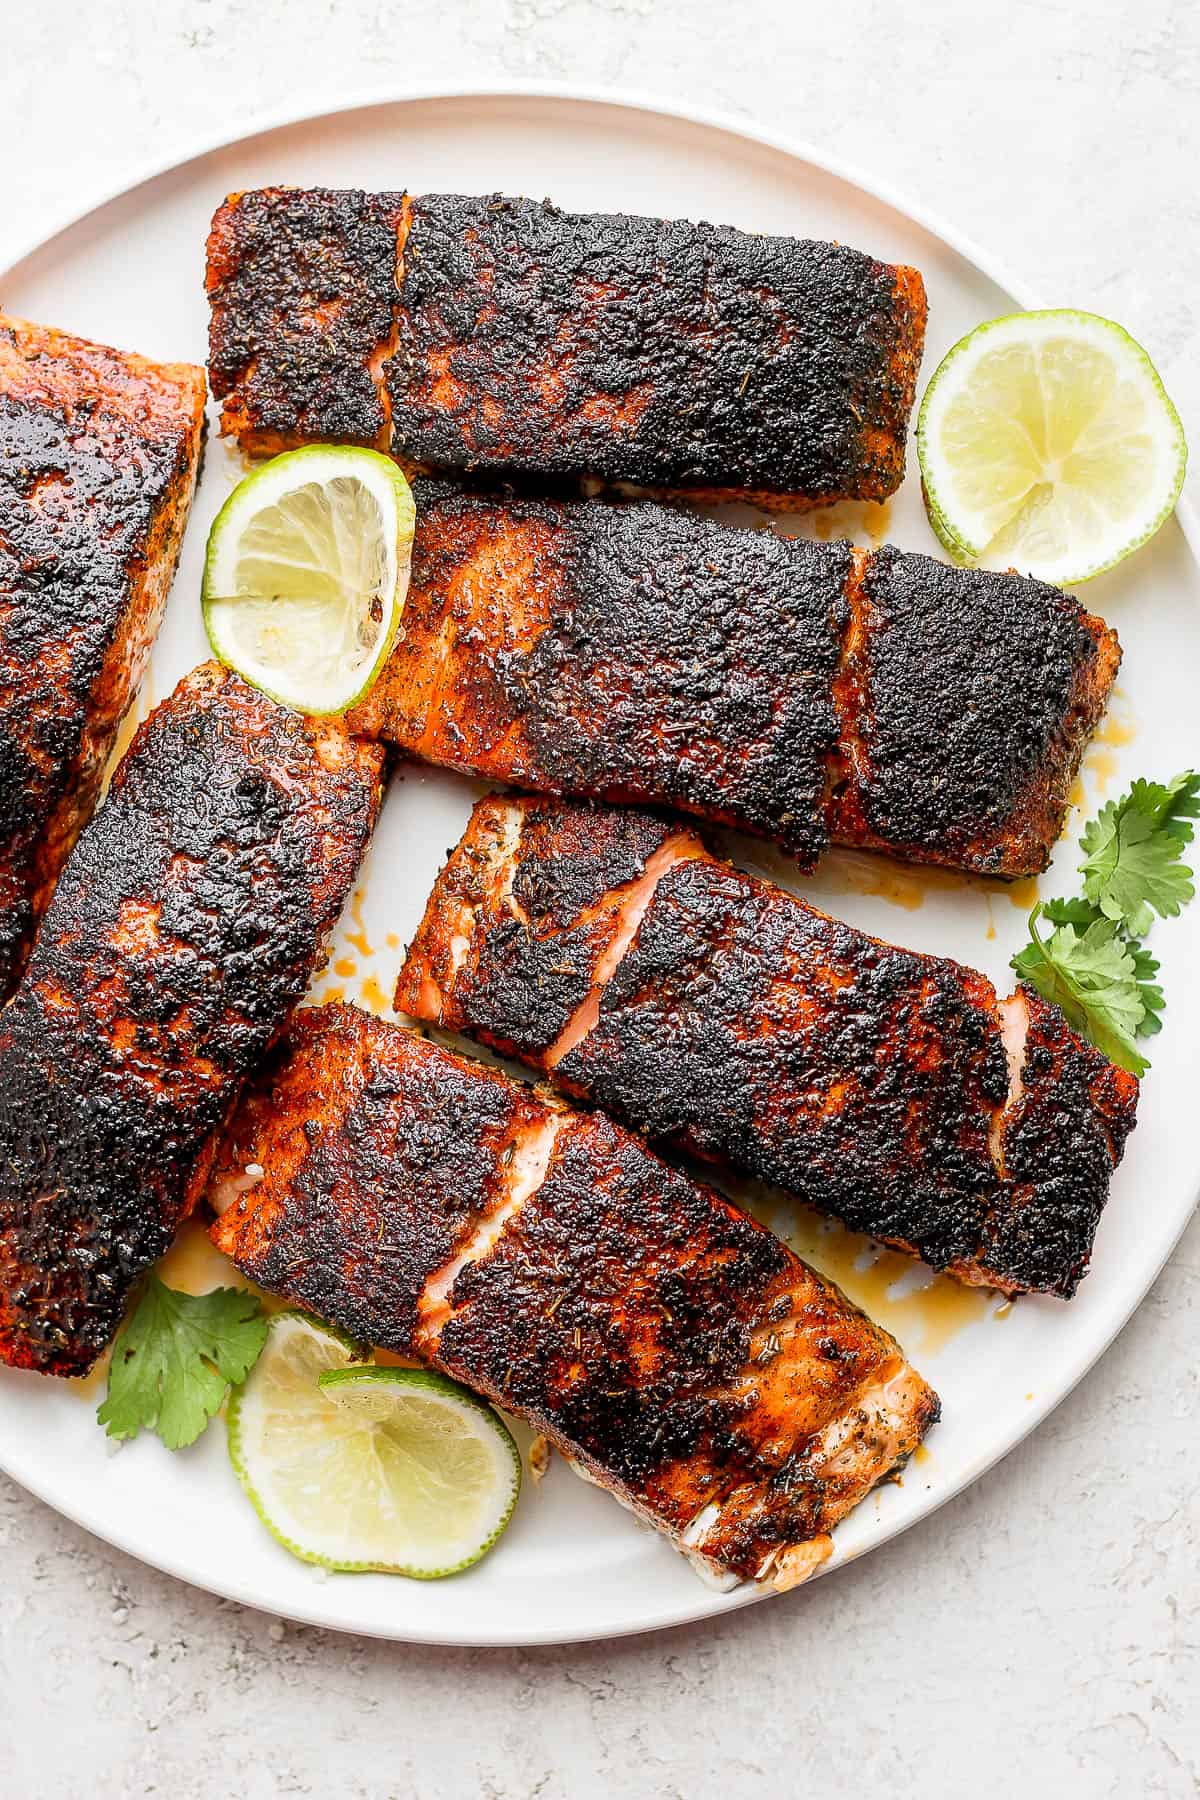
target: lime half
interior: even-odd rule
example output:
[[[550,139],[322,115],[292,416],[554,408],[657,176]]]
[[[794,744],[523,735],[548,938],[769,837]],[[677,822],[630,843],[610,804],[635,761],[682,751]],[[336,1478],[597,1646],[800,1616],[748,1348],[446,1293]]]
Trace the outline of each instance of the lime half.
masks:
[[[228,1418],[230,1455],[240,1481],[264,1523],[277,1539],[302,1560],[339,1571],[380,1571],[427,1579],[458,1573],[482,1557],[507,1525],[520,1490],[521,1464],[514,1440],[491,1408],[444,1377],[422,1370],[354,1363],[352,1346],[300,1314],[282,1314],[273,1319],[269,1341],[246,1383],[232,1396]]]
[[[1063,586],[1081,582],[1116,564],[1149,539],[1171,513],[1183,485],[1187,455],[1183,428],[1149,356],[1121,327],[1096,315],[1066,309],[1013,314],[981,326],[960,341],[941,362],[926,390],[919,415],[917,440],[926,506],[934,530],[954,559],[992,568],[1013,568]]]
[[[313,445],[275,458],[243,479],[223,506],[210,531],[201,599],[208,638],[217,657],[255,686],[286,705],[311,714],[340,714],[369,690],[393,644],[407,592],[415,516],[411,491],[402,473],[389,459],[365,449]]]

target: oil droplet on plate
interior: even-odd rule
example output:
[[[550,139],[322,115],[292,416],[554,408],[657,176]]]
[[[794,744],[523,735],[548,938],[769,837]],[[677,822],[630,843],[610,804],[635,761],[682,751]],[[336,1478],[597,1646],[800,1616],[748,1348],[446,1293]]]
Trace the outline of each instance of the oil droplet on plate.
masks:
[[[121,720],[103,772],[101,783],[101,797],[106,796],[114,772],[127,751],[139,725],[149,714],[154,705],[151,681],[148,675],[143,682],[140,692],[134,697]]]
[[[906,1352],[917,1357],[936,1355],[963,1331],[992,1315],[999,1296],[989,1289],[970,1287],[927,1268],[905,1253],[881,1247],[873,1241],[776,1196],[754,1196],[754,1211],[799,1255],[842,1290],[871,1319],[895,1335]]]
[[[1121,718],[1116,716],[1110,711],[1105,716],[1095,735],[1094,742],[1117,748],[1126,747],[1134,741],[1137,735],[1137,723],[1132,717]]]
[[[1028,911],[1037,903],[1039,896],[1038,876],[1019,879],[1007,884],[1004,890],[1011,904],[1022,911]]]
[[[1094,780],[1098,794],[1103,797],[1106,793],[1109,783],[1118,770],[1118,760],[1112,752],[1104,748],[1095,746],[1089,751],[1085,761],[1085,767]]]
[[[374,975],[369,975],[363,981],[360,993],[361,1002],[367,1009],[378,1016],[391,1011],[391,1002]]]
[[[851,851],[834,851],[827,856],[822,866],[817,886],[825,886],[833,894],[852,894],[880,898],[907,911],[918,910],[932,891],[962,891],[970,885],[970,878],[955,872],[934,867],[918,867],[893,863],[868,854]]]
[[[194,1295],[210,1292],[215,1287],[236,1283],[240,1285],[242,1279],[232,1264],[210,1241],[207,1228],[209,1221],[206,1213],[200,1212],[184,1221],[171,1247],[157,1265],[155,1272],[166,1286]]]
[[[376,953],[368,939],[362,913],[364,897],[362,889],[355,889],[350,906],[350,917],[355,927],[355,931],[346,931],[345,938],[363,957],[370,958]]]
[[[822,542],[839,537],[859,544],[865,539],[873,548],[882,542],[890,525],[890,502],[861,502],[843,501],[812,510],[805,522],[810,526],[812,535]]]

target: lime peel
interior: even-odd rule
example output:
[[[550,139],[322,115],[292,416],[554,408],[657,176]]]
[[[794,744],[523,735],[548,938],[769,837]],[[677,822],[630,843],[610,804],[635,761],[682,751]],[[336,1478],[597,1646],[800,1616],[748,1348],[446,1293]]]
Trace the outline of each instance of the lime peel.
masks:
[[[362,448],[314,445],[276,457],[247,476],[228,498],[210,529],[202,591],[204,624],[215,655],[249,682],[283,704],[316,716],[343,713],[371,689],[395,641],[407,592],[415,522],[414,500],[404,475],[389,458]]]
[[[934,531],[952,559],[993,568],[1011,568],[1064,585],[1080,583],[1113,566],[1147,541],[1170,515],[1182,487],[1188,457],[1182,426],[1148,355],[1119,325],[1091,313],[1057,309],[1008,315],[977,327],[950,350],[928,384],[918,418],[917,443],[926,508]]]

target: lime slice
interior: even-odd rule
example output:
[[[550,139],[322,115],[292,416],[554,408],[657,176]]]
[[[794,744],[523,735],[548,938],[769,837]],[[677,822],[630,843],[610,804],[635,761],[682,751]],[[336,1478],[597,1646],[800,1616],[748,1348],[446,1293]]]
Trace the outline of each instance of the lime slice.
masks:
[[[1064,586],[1081,582],[1115,565],[1149,539],[1171,513],[1182,487],[1188,451],[1179,419],[1146,352],[1119,325],[1095,315],[1065,309],[1014,314],[978,327],[948,353],[926,389],[918,421],[917,444],[927,511],[934,530],[953,559],[992,568],[1013,568]]]
[[[280,455],[246,477],[228,498],[210,530],[202,592],[205,628],[215,655],[256,687],[286,705],[311,714],[340,714],[369,690],[393,644],[407,592],[415,515],[411,491],[401,471],[388,459],[370,450],[320,445]]]
[[[439,1374],[421,1370],[353,1363],[354,1347],[300,1314],[281,1314],[273,1318],[268,1343],[246,1383],[231,1397],[227,1422],[231,1459],[244,1489],[271,1533],[300,1559],[339,1571],[382,1571],[426,1579],[454,1574],[476,1562],[494,1543],[510,1519],[520,1488],[521,1462],[512,1438],[492,1409]]]

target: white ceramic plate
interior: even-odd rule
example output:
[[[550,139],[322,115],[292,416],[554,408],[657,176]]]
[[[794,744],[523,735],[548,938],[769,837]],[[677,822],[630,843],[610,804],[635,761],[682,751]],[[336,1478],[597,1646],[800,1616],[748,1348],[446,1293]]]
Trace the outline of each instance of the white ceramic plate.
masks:
[[[357,105],[202,153],[101,205],[26,257],[0,283],[7,310],[158,357],[204,360],[203,240],[211,212],[227,190],[275,182],[545,194],[569,208],[701,217],[764,231],[837,238],[923,269],[931,303],[925,374],[971,325],[1033,300],[986,271],[977,254],[811,153],[755,137],[731,121],[685,118],[649,104],[533,91],[416,98]],[[556,1461],[540,1487],[527,1480],[515,1521],[495,1553],[463,1577],[431,1585],[377,1576],[316,1577],[267,1537],[232,1479],[220,1423],[192,1450],[173,1456],[146,1438],[112,1456],[93,1417],[101,1383],[66,1384],[0,1370],[0,1463],[46,1501],[128,1552],[209,1589],[302,1621],[398,1638],[470,1644],[576,1640],[664,1626],[741,1606],[754,1594],[713,1595],[660,1540]],[[1200,1185],[1200,1148],[1192,1121],[1200,1012],[1200,907],[1155,931],[1169,1003],[1139,1121],[1099,1233],[1093,1270],[1072,1304],[1028,1299],[1007,1310],[836,1231],[777,1208],[774,1221],[897,1335],[943,1396],[944,1419],[902,1481],[873,1496],[839,1529],[833,1568],[887,1541],[981,1474],[1051,1410],[1119,1331],[1181,1233]],[[1087,759],[1085,809],[1138,773],[1166,776],[1200,759],[1193,683],[1200,663],[1200,576],[1181,527],[1172,522],[1144,553],[1087,589],[1086,600],[1118,627],[1127,655],[1109,724]],[[337,989],[377,1007],[391,991],[401,955],[447,847],[458,837],[478,788],[445,775],[413,770],[397,782],[318,997]],[[833,856],[803,892],[854,923],[920,950],[954,954],[1008,986],[1007,960],[1022,938],[1032,883],[1011,892],[956,878],[925,878],[880,860]],[[197,600],[208,523],[240,473],[232,452],[214,439],[142,710],[206,654]],[[888,508],[850,508],[803,526],[936,552],[913,474]],[[197,1230],[173,1255],[174,1280],[211,1285],[203,1240]],[[1073,890],[1074,830],[1040,884],[1043,894]],[[787,881],[787,868],[757,847],[736,844],[735,853]]]

